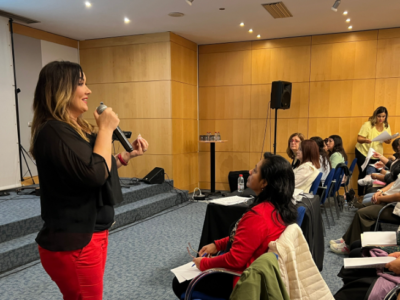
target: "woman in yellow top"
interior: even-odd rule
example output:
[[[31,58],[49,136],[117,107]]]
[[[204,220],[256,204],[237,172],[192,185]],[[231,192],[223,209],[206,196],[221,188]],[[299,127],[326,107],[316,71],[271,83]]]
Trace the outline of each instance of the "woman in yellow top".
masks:
[[[364,163],[368,154],[368,152],[371,147],[378,153],[383,154],[383,146],[382,142],[372,142],[373,139],[380,135],[383,131],[387,131],[391,136],[391,130],[388,121],[388,112],[386,108],[381,106],[375,110],[373,114],[368,121],[363,124],[358,134],[356,147],[355,148],[355,154],[357,159],[357,163],[359,171],[359,175],[358,179],[362,179],[367,175],[375,172],[375,168],[365,168],[363,172],[361,167]],[[367,189],[363,186],[358,185],[358,195],[361,196],[365,194],[364,188]],[[373,164],[379,160],[371,159],[369,164]],[[388,140],[384,143],[390,144],[391,140]]]

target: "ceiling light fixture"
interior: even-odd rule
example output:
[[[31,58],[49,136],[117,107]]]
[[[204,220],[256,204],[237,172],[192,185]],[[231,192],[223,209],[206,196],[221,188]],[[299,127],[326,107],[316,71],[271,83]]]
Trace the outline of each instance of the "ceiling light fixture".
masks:
[[[259,35],[257,35],[257,38],[261,38],[261,36]]]
[[[244,25],[243,21],[241,24],[240,22],[240,26],[243,27]]]
[[[224,8],[219,8],[219,10],[223,10],[222,11],[226,9]]]
[[[344,11],[343,14],[343,15],[347,15],[348,13],[348,11]]]
[[[130,23],[130,20],[126,17],[125,16],[124,21],[126,24]]]
[[[93,5],[88,1],[86,1],[85,4],[85,6],[89,8],[90,7]]]
[[[337,12],[337,9],[341,2],[341,0],[336,0],[332,7],[330,8],[334,11]]]
[[[249,32],[252,33],[254,31],[251,29],[249,29]]]
[[[172,12],[168,14],[169,16],[174,17],[180,17],[184,16],[184,14],[180,12]]]
[[[349,17],[347,20],[346,18],[346,22],[350,22],[351,20]]]
[[[193,5],[191,4],[195,1],[193,0],[186,0],[186,1],[189,5]]]
[[[353,28],[351,25],[347,28],[350,30]]]

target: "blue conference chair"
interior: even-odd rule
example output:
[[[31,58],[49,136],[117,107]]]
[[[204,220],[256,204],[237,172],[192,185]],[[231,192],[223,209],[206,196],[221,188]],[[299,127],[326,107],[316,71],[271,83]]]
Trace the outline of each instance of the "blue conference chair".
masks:
[[[240,277],[242,274],[226,269],[211,269],[203,272],[191,281],[185,293],[181,295],[181,300],[225,300],[220,298],[212,297],[202,293],[194,291],[194,289],[198,282],[203,278],[208,276],[212,274],[220,273],[232,276]],[[306,212],[306,208],[302,206],[297,207],[298,214],[296,222],[299,226],[301,226]],[[277,258],[279,257],[275,254]]]
[[[309,192],[313,194],[313,195],[317,195],[316,194],[318,190],[319,184],[320,184],[323,173],[320,172],[312,184],[312,185]]]
[[[333,185],[332,183],[335,173],[335,169],[331,169],[331,170],[326,179],[323,186],[318,188],[323,190],[322,194],[321,195],[321,205],[323,208],[324,209],[327,221],[328,227],[330,230],[330,224],[328,214],[327,212],[326,201],[329,196],[330,193]],[[333,207],[329,206],[330,208],[331,215],[332,217],[333,225],[335,225],[335,223],[332,208]]]
[[[345,183],[341,184],[341,187],[344,187],[345,192],[348,192],[348,186],[351,180],[357,161],[357,158],[355,158],[352,162],[350,167],[349,170],[349,175]]]
[[[332,197],[334,200],[335,205],[338,219],[340,218],[339,199],[339,190],[341,186],[342,181],[344,174],[344,169],[339,167],[340,168],[336,168],[335,171],[334,179],[332,182],[332,187],[328,197]]]

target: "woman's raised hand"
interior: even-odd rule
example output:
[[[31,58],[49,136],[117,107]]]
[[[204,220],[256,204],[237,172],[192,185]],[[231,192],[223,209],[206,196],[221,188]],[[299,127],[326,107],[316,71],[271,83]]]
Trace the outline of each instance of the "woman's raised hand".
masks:
[[[199,256],[202,257],[204,253],[210,254],[214,254],[218,252],[216,245],[214,243],[210,243],[212,244],[209,244],[205,246],[203,246],[199,252]]]
[[[108,107],[99,115],[95,109],[94,114],[94,115],[97,125],[99,128],[99,130],[107,130],[114,131],[117,127],[118,126],[120,121],[118,117],[115,112],[113,112],[112,108]]]
[[[138,138],[134,141],[133,140],[132,146],[134,150],[130,154],[131,158],[134,157],[143,155],[148,149],[149,145],[147,141],[143,138],[142,138],[140,134],[139,134]]]

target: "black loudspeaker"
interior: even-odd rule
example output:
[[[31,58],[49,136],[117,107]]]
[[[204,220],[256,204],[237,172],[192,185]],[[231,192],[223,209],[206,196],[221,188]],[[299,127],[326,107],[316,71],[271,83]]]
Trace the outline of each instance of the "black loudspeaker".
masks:
[[[291,99],[292,83],[283,81],[274,81],[273,83],[272,81],[271,94],[271,106],[270,104],[271,109],[289,109],[290,107]]]
[[[156,167],[141,180],[143,182],[149,184],[160,184],[164,182],[165,181],[164,176],[164,170],[165,169]]]

